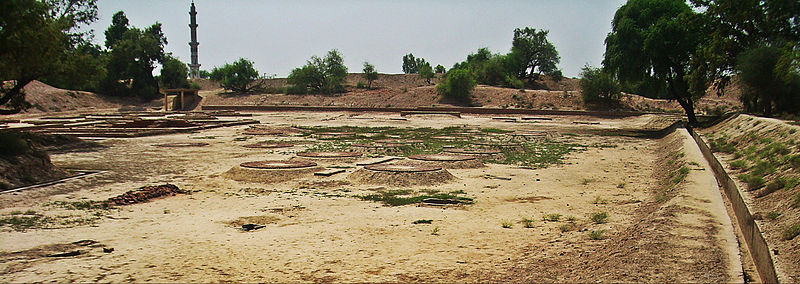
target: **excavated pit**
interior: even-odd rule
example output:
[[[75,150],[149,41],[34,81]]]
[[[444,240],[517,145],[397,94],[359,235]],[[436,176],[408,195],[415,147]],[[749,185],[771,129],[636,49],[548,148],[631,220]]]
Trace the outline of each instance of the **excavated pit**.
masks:
[[[282,148],[286,148],[294,146],[293,144],[284,143],[266,142],[261,142],[252,144],[244,145],[243,146],[243,147],[250,148],[264,148],[269,149]]]
[[[408,156],[408,158],[424,165],[439,167],[447,169],[463,169],[480,168],[486,166],[480,160],[473,156],[445,154],[424,154],[422,155],[414,155]]]
[[[452,174],[440,167],[429,165],[378,164],[374,165],[369,165],[350,174],[348,178],[356,182],[364,184],[381,185],[395,186],[399,187],[408,186],[422,186],[435,185],[447,183],[456,179]]]
[[[322,168],[317,166],[314,162],[298,160],[267,160],[261,161],[246,162],[232,168],[221,175],[229,179],[245,182],[262,183],[277,183],[287,181],[306,176],[314,172],[320,171]]]
[[[152,146],[159,147],[182,148],[183,147],[201,147],[210,145],[208,143],[200,142],[179,142],[177,143],[172,143],[156,144]]]

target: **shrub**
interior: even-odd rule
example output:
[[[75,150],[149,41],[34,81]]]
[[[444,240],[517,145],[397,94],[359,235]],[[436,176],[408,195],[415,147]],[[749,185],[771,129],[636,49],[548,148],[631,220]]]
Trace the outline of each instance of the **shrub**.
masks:
[[[754,190],[762,187],[765,183],[765,181],[763,177],[755,175],[747,174],[742,174],[738,176],[739,179],[747,184],[748,188],[748,190]]]
[[[253,85],[257,79],[260,79],[258,71],[253,66],[253,62],[243,58],[240,59],[231,64],[226,64],[221,67],[214,67],[211,72],[210,77],[211,79],[219,82],[223,88],[236,92],[245,93],[252,91],[256,86]]]
[[[0,155],[5,156],[14,156],[26,153],[30,150],[30,147],[26,140],[22,138],[21,134],[14,132],[0,132],[0,145],[3,145],[0,148]]]
[[[591,221],[597,224],[601,224],[606,223],[609,216],[606,212],[597,212],[599,213],[594,213],[590,218]]]
[[[368,82],[366,87],[371,89],[371,83],[378,78],[378,73],[375,69],[374,65],[371,64],[367,62],[364,62],[363,66],[364,77]],[[361,82],[358,83],[361,84]]]
[[[432,220],[428,219],[418,219],[420,220],[416,220],[411,223],[413,224],[431,224],[432,222]]]
[[[469,104],[471,101],[470,93],[476,85],[476,83],[471,74],[467,70],[459,69],[455,69],[447,73],[444,80],[438,84],[436,88],[438,93],[446,99],[453,100],[460,103]]]
[[[790,240],[794,239],[797,235],[800,235],[800,222],[796,224],[789,227],[784,230],[783,235],[784,240]]]
[[[531,228],[535,227],[533,225],[534,220],[530,218],[522,218],[521,222],[525,228]]]
[[[617,102],[621,97],[621,88],[619,83],[614,79],[612,75],[599,68],[593,68],[586,65],[582,70],[581,75],[581,79],[579,83],[581,90],[583,101],[587,103],[610,102]]]
[[[543,220],[545,221],[556,222],[560,220],[562,216],[561,214],[555,213],[551,213],[553,214],[548,214],[543,216]]]
[[[730,163],[730,168],[735,170],[747,168],[747,162],[743,160],[736,160]]]
[[[600,240],[604,238],[604,236],[605,230],[594,230],[589,233],[589,238],[593,240]]]

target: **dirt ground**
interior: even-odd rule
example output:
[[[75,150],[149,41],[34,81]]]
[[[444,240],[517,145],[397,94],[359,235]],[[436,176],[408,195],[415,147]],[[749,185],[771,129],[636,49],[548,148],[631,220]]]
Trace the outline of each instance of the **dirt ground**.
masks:
[[[447,169],[457,180],[437,185],[409,187],[377,186],[355,182],[347,176],[360,168],[354,162],[371,159],[318,161],[321,167],[343,166],[345,173],[323,178],[304,172],[292,180],[270,184],[233,181],[222,174],[246,161],[293,159],[295,153],[322,141],[292,136],[247,138],[240,132],[248,126],[220,128],[189,134],[98,141],[104,148],[52,155],[53,164],[66,168],[103,171],[94,175],[51,186],[0,195],[0,216],[44,214],[51,222],[22,231],[0,226],[0,281],[7,282],[310,282],[477,282],[482,281],[585,282],[743,282],[743,276],[735,238],[713,175],[684,129],[660,139],[588,134],[667,126],[671,117],[649,115],[620,119],[560,116],[534,123],[508,122],[485,116],[410,116],[401,121],[398,114],[302,113],[258,113],[253,118],[268,126],[355,126],[492,128],[519,131],[556,131],[556,142],[587,145],[569,153],[562,163],[539,169],[488,163],[483,168]],[[389,206],[354,196],[399,189],[462,192],[475,203],[450,206],[413,205]],[[60,205],[72,202],[100,201],[143,186],[171,183],[190,193],[109,209],[78,209]],[[674,174],[663,164],[669,153],[681,153],[676,161],[690,169],[683,180],[659,191]],[[242,145],[270,139],[313,143],[278,149],[246,148]],[[152,145],[181,142],[207,142],[206,147],[166,148]],[[236,227],[252,222],[266,227],[246,232]],[[592,222],[594,213],[607,213],[605,222]],[[429,224],[414,224],[419,220],[430,220]],[[586,120],[599,124],[574,124]],[[77,255],[57,255],[77,251]]]

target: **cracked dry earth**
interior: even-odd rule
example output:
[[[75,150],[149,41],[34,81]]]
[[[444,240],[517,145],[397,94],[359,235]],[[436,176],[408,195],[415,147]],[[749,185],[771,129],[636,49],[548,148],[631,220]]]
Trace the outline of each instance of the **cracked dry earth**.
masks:
[[[665,117],[645,116],[617,119],[591,118],[595,125],[574,125],[584,117],[552,116],[552,121],[533,123],[512,123],[475,115],[457,119],[443,116],[409,117],[407,121],[394,120],[392,114],[363,114],[357,120],[338,113],[262,113],[253,117],[265,125],[284,126],[297,125],[423,127],[463,126],[473,128],[558,131],[558,142],[592,145],[570,152],[561,163],[538,169],[488,163],[485,168],[447,169],[457,179],[444,184],[403,188],[362,184],[346,177],[360,168],[351,161],[331,162],[347,171],[331,177],[320,177],[305,173],[280,183],[249,183],[224,178],[223,173],[246,161],[290,159],[310,145],[299,143],[284,149],[257,149],[242,147],[262,138],[238,141],[244,126],[208,130],[198,133],[100,141],[106,148],[52,155],[57,166],[108,172],[52,186],[0,195],[0,214],[32,210],[57,219],[64,216],[84,216],[89,221],[81,223],[53,223],[20,231],[5,226],[0,229],[0,282],[263,282],[476,282],[480,281],[615,282],[742,282],[741,268],[731,227],[710,170],[680,130],[662,139],[590,135],[582,130],[602,131],[647,126]],[[104,200],[140,186],[171,183],[190,193],[104,210],[73,210],[51,205],[58,201]],[[354,196],[399,189],[419,191],[462,192],[475,203],[455,206],[388,206]],[[669,174],[663,171],[666,152],[683,151],[685,160],[694,162],[688,175],[663,198],[657,198],[657,189]],[[152,145],[165,143],[198,142],[194,137],[204,137],[205,147],[161,148]],[[256,222],[265,227],[246,232],[235,227],[246,222]],[[604,223],[591,221],[594,213],[607,213]],[[72,251],[82,252],[73,256],[47,256]],[[288,136],[281,139],[316,142],[306,138]],[[78,246],[74,242],[93,239],[92,245]],[[413,224],[418,220],[431,220],[430,224]]]

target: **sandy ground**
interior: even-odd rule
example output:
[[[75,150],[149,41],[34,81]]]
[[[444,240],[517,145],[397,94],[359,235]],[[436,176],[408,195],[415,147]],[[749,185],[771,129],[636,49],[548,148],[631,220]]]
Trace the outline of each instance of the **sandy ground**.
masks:
[[[653,191],[658,183],[656,163],[667,140],[581,134],[588,129],[598,131],[663,125],[669,121],[655,115],[618,119],[554,116],[552,121],[533,123],[511,123],[480,116],[466,116],[460,120],[447,116],[412,116],[406,121],[392,120],[397,114],[297,113],[265,113],[253,117],[270,126],[309,125],[337,125],[419,127],[461,126],[518,130],[549,130],[561,133],[560,141],[594,145],[568,155],[564,164],[535,170],[506,165],[490,164],[480,169],[448,169],[458,180],[437,186],[402,188],[416,190],[462,191],[475,200],[474,204],[446,207],[408,205],[393,207],[355,198],[351,195],[401,188],[357,184],[346,177],[358,167],[347,168],[345,173],[330,177],[316,177],[307,172],[290,181],[274,184],[236,182],[221,175],[242,162],[290,158],[310,145],[299,145],[285,149],[254,149],[241,146],[273,138],[263,137],[235,142],[244,126],[209,130],[198,133],[100,141],[107,148],[53,155],[53,162],[61,167],[107,171],[90,177],[39,189],[0,195],[0,214],[7,216],[13,211],[33,210],[61,220],[85,220],[81,222],[63,222],[21,232],[3,226],[0,232],[0,281],[7,282],[262,282],[342,282],[565,281],[741,282],[742,276],[730,224],[711,173],[684,131],[677,134],[688,160],[697,163],[673,199],[657,204]],[[55,201],[103,200],[139,187],[170,182],[191,193],[108,210],[69,210],[51,204]],[[76,247],[84,253],[71,257],[45,257],[47,253],[76,249],[72,242],[88,239],[98,241],[92,246]],[[190,148],[161,148],[153,144],[206,141],[210,146]],[[267,227],[244,233],[233,226],[245,222],[260,222]],[[594,224],[589,216],[600,211],[609,214],[608,223]],[[543,221],[547,214],[562,214],[561,221]],[[600,240],[590,239],[589,232],[605,230]],[[572,121],[599,121],[597,125],[577,125]],[[411,224],[418,219],[432,219],[432,224]],[[524,217],[533,220],[529,229],[521,221]],[[342,161],[335,165],[354,166],[354,162]],[[102,247],[115,249],[105,254]]]

